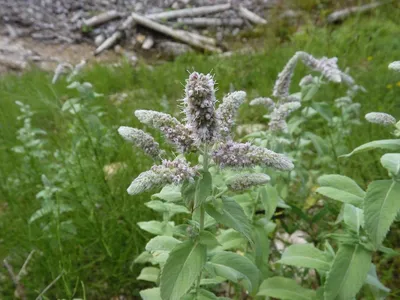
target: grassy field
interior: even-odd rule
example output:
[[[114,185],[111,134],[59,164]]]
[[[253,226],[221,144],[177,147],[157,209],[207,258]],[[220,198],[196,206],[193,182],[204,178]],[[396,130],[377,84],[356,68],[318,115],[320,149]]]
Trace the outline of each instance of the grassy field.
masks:
[[[120,294],[136,295],[141,284],[136,279],[138,271],[131,262],[142,250],[148,236],[139,229],[135,222],[152,218],[151,211],[141,204],[149,199],[146,195],[131,197],[125,191],[131,179],[151,165],[151,161],[125,143],[116,132],[119,125],[141,127],[133,114],[134,109],[152,109],[179,115],[178,99],[182,98],[184,81],[189,71],[212,72],[218,84],[220,99],[232,86],[237,90],[246,90],[250,99],[257,96],[269,96],[276,77],[287,61],[297,50],[304,50],[316,56],[338,56],[341,68],[350,67],[350,72],[369,92],[357,96],[356,101],[361,103],[363,113],[374,111],[385,111],[400,117],[400,74],[395,77],[386,69],[389,63],[400,58],[400,21],[399,5],[390,5],[369,15],[352,18],[340,26],[325,27],[303,26],[295,34],[286,24],[287,32],[277,28],[260,30],[255,38],[259,51],[253,54],[240,54],[229,57],[204,56],[198,54],[181,57],[175,61],[149,67],[144,64],[134,69],[127,64],[117,67],[95,65],[79,76],[79,80],[92,83],[95,91],[104,95],[95,99],[86,96],[83,113],[73,114],[61,109],[66,100],[79,95],[75,90],[66,88],[65,79],[52,86],[51,75],[34,69],[20,76],[8,75],[0,78],[0,260],[6,258],[17,272],[32,249],[36,250],[29,265],[27,273],[22,280],[29,299],[35,298],[54,278],[61,274],[61,279],[45,294],[49,299],[83,297],[90,299],[109,299]],[[371,180],[385,176],[383,169],[379,168],[372,154],[366,154],[341,163],[340,172],[356,179],[365,186]],[[350,141],[353,147],[376,138],[390,137],[390,132],[364,123],[356,129],[355,138]],[[399,269],[400,261],[387,261],[379,270],[385,284],[392,288],[399,284],[399,278],[393,278]],[[3,267],[0,271],[0,299],[12,299],[14,287],[6,271]],[[265,122],[258,110],[246,104],[240,111],[241,123]],[[333,85],[316,95],[320,101],[331,102],[344,91]],[[19,131],[24,125],[16,100],[29,105],[34,115],[24,114],[32,121],[25,125],[25,131]],[[397,228],[389,235],[393,247],[400,248]],[[115,94],[127,93],[127,97],[121,102]],[[306,73],[299,71],[293,80],[297,81]]]

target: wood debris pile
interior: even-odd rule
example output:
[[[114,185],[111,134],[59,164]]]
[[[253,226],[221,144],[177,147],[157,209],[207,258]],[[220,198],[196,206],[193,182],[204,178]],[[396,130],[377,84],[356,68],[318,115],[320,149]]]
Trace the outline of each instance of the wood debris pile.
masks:
[[[144,31],[147,37],[141,42],[142,49],[150,49],[157,43],[157,39],[167,39],[186,44],[198,49],[214,52],[219,52],[218,42],[222,39],[224,35],[236,32],[245,26],[249,26],[253,24],[266,24],[264,17],[266,10],[276,4],[279,0],[150,0],[146,1],[132,0],[29,0],[0,0],[0,34],[11,38],[26,37],[48,43],[78,43],[85,42],[94,43],[97,47],[94,54],[98,54],[116,44],[125,41],[138,41],[137,35]],[[217,38],[212,38],[201,35],[199,30],[212,27],[212,32],[216,33]]]

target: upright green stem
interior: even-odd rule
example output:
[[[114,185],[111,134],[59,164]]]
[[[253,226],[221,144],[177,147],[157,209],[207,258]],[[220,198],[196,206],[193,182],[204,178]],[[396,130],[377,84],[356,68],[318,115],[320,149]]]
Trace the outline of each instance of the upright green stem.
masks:
[[[209,160],[208,147],[207,143],[204,147],[203,158],[203,171],[207,172],[209,167]],[[204,202],[200,206],[200,231],[204,230],[205,212]],[[196,290],[197,298],[199,297],[200,285],[202,274],[202,272],[201,271],[197,280],[196,286]]]

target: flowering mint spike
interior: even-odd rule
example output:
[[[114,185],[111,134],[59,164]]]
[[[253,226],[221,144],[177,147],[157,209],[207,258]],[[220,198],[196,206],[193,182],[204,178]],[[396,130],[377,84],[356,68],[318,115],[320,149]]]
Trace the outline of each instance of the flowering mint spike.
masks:
[[[182,153],[190,151],[194,146],[194,142],[191,136],[191,131],[189,127],[182,124],[175,118],[168,114],[150,110],[136,110],[135,115],[142,123],[152,127],[161,131],[171,143],[173,143],[177,148]]]
[[[395,71],[400,72],[400,61],[393,61],[395,62],[390,63],[388,67],[390,69]]]
[[[207,143],[215,140],[218,136],[216,115],[215,112],[215,104],[216,102],[213,77],[209,74],[205,75],[197,72],[192,72],[186,82],[185,93],[185,98],[183,99],[184,107],[184,111],[186,115],[186,119],[188,124],[192,130],[194,139],[198,142],[203,143]]]
[[[326,78],[331,81],[336,82],[342,82],[342,73],[337,65],[337,58],[335,57],[331,58],[323,57],[319,59],[314,58],[313,56],[303,51],[300,51],[295,54],[303,61],[303,63],[307,66],[313,70],[319,72]]]
[[[232,141],[228,141],[212,153],[213,160],[222,167],[245,168],[259,165],[276,168],[282,170],[291,170],[294,166],[290,159],[283,155],[261,147],[251,145],[250,143],[237,143]]]
[[[282,131],[286,130],[287,126],[286,119],[290,114],[301,107],[301,106],[300,102],[287,102],[279,106],[274,109],[270,116],[269,128],[273,131]]]
[[[220,131],[221,136],[225,138],[230,138],[231,130],[234,124],[237,112],[240,106],[244,102],[246,95],[246,93],[242,91],[238,91],[229,94],[224,97],[222,104],[218,108],[216,112],[217,119],[218,123],[218,127]]]
[[[384,126],[394,125],[396,123],[396,119],[391,115],[386,113],[375,112],[371,112],[367,114],[366,113],[365,118],[368,122],[373,123],[380,124]]]
[[[273,96],[280,98],[285,98],[289,96],[289,90],[291,82],[291,79],[293,75],[297,62],[298,58],[296,54],[288,61],[283,70],[279,73],[278,78],[275,83],[273,90]]]
[[[155,159],[159,158],[160,152],[159,145],[152,136],[148,134],[141,130],[135,128],[124,126],[118,128],[118,133],[127,141],[132,143],[143,150],[146,154]]]
[[[274,102],[271,98],[263,97],[258,97],[260,98],[256,98],[251,101],[250,100],[250,105],[253,106],[259,105],[263,105],[269,109],[269,110],[274,108],[275,107],[275,103]]]
[[[179,184],[186,180],[193,181],[197,170],[196,168],[190,167],[190,164],[186,160],[182,159],[176,159],[173,161],[163,160],[161,165],[155,165],[149,170],[142,173],[135,179],[133,181],[127,190],[130,195],[135,195],[154,188],[160,187],[167,184]]]
[[[254,186],[263,185],[269,182],[270,181],[270,177],[266,174],[258,173],[249,173],[247,174],[240,174],[228,179],[227,185],[230,190],[235,191],[243,191],[248,189]]]

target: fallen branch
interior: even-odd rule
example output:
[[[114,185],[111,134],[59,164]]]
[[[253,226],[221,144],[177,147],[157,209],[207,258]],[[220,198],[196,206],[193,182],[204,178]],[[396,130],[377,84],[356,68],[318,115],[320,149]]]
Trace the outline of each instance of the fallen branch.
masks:
[[[206,44],[193,34],[186,31],[180,30],[175,30],[171,28],[164,25],[158,23],[146,17],[139,15],[133,12],[131,15],[135,22],[141,25],[149,28],[171,37],[177,40],[181,41],[197,48],[200,48],[208,51],[215,52],[221,52],[220,49],[210,45],[211,44]]]
[[[122,32],[120,31],[116,31],[108,38],[94,51],[94,55],[98,55],[99,54],[105,50],[113,46],[122,36]]]
[[[253,23],[258,24],[267,24],[267,21],[263,18],[252,12],[246,8],[241,5],[239,7],[239,15],[244,18],[248,20]]]
[[[212,46],[217,46],[217,41],[213,38],[205,36],[192,32],[185,31],[183,30],[176,30],[177,32],[182,34],[183,35],[188,35],[194,38],[195,39],[199,40],[201,42],[208,44]]]
[[[243,21],[242,19],[238,18],[223,19],[217,18],[179,18],[177,21],[179,24],[199,27],[218,26],[242,26],[244,22]]]
[[[194,8],[189,8],[177,10],[169,11],[158,13],[146,15],[147,18],[155,20],[165,20],[174,19],[182,17],[193,17],[198,16],[215,13],[227,10],[231,8],[231,4],[230,3],[226,3],[226,4],[198,7]]]
[[[91,27],[95,27],[102,24],[117,18],[121,17],[121,14],[118,12],[114,10],[111,10],[92,17],[93,18],[83,20],[83,24],[86,26]]]
[[[390,1],[387,1],[383,2],[377,2],[364,5],[360,6],[352,7],[336,11],[327,16],[327,22],[329,23],[335,23],[343,20],[353,14],[365,12],[369,10],[371,10],[377,7],[392,2]]]

